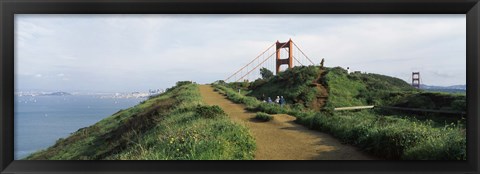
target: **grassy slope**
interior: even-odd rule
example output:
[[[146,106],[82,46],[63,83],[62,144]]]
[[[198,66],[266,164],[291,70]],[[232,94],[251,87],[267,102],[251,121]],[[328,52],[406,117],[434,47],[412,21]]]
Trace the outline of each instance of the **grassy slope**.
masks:
[[[222,110],[217,107],[202,106],[200,94],[196,85],[192,84],[180,84],[159,96],[148,100],[136,106],[118,112],[89,127],[80,129],[67,138],[58,140],[54,146],[31,155],[25,159],[105,159],[112,160],[121,159],[125,160],[182,159],[254,159],[255,142],[246,128],[230,121],[225,115]]]
[[[407,107],[414,108],[466,111],[466,100],[465,95],[423,91],[414,88],[404,81],[400,79],[392,77],[376,74],[365,74],[355,73],[348,75],[347,74],[346,70],[337,67],[329,69],[326,78],[330,91],[329,106],[336,107],[356,106],[365,105],[373,105]]]
[[[329,101],[330,106],[337,107],[357,106],[366,105],[382,105],[389,101],[395,100],[396,94],[401,94],[417,92],[417,90],[409,85],[401,79],[375,74],[366,74],[354,73],[349,75],[346,70],[338,67],[330,68],[326,76],[326,80],[329,87],[330,96]]]
[[[347,74],[346,70],[339,67],[331,68],[327,68],[325,73],[318,79],[320,71],[319,66],[312,66],[304,67],[302,66],[287,70],[272,78],[266,80],[260,79],[248,84],[242,83],[228,84],[235,89],[239,88],[250,89],[248,95],[253,96],[262,101],[266,97],[271,97],[273,101],[276,96],[284,96],[289,104],[296,104],[296,107],[307,107],[312,109],[319,97],[320,93],[313,83],[321,84],[328,89],[328,101],[325,106],[333,108],[338,107],[358,106],[367,105],[393,106],[429,109],[449,110],[466,111],[465,95],[422,91],[414,88],[410,85],[401,79],[373,73],[365,74],[357,73]],[[316,111],[321,110],[318,108],[314,108]],[[246,91],[242,89],[242,94]]]
[[[288,103],[297,103],[302,105],[306,107],[311,107],[313,102],[316,98],[316,95],[320,92],[312,84],[316,79],[319,75],[319,67],[313,66],[299,66],[287,71],[282,72],[272,78],[265,80],[258,80],[251,85],[250,88],[253,91],[248,95],[254,96],[259,99],[263,97],[271,97],[272,100],[275,100],[276,96],[284,96]]]
[[[328,109],[321,112],[313,112],[290,105],[284,107],[274,104],[263,103],[253,97],[242,95],[232,89],[222,85],[215,85],[216,89],[227,96],[231,100],[237,103],[242,103],[252,110],[266,112],[270,114],[281,113],[289,114],[297,117],[297,122],[310,128],[330,133],[344,142],[355,145],[368,152],[387,159],[435,159],[462,160],[466,159],[466,147],[465,130],[462,124],[450,124],[439,127],[434,125],[431,121],[422,121],[395,116],[383,115],[370,111],[352,112],[332,112]],[[346,71],[340,68],[330,68],[325,78],[326,84],[329,89],[329,100],[326,107],[350,106],[372,104],[394,104],[399,101],[414,100],[415,96],[426,94],[411,87],[407,83],[399,79],[375,74],[355,74],[347,75]],[[273,88],[281,89],[280,85]],[[265,84],[265,87],[272,85]]]
[[[403,116],[422,115],[422,113],[415,113],[392,111],[373,112],[368,110],[360,112],[336,112],[333,117],[320,114],[305,118],[300,120],[314,129],[328,132],[348,143],[358,146],[365,150],[388,159],[446,159],[451,160],[466,159],[466,138],[464,125],[456,122],[458,117],[454,117],[437,114],[430,114],[435,121],[430,120],[424,121],[408,118],[402,118]],[[329,106],[336,107],[367,105],[378,105],[430,109],[466,111],[466,100],[465,95],[430,92],[415,89],[401,79],[375,74],[347,74],[346,70],[339,68],[331,68],[326,77],[330,91]],[[451,123],[445,124],[446,119]],[[339,121],[343,124],[338,125]]]
[[[413,119],[402,118],[395,116],[379,115],[369,111],[361,111],[359,112],[335,112],[334,115],[330,115],[319,113],[300,118],[298,122],[320,131],[329,133],[338,138],[345,143],[352,144],[374,155],[388,159],[403,159],[426,160],[466,160],[466,139],[465,130],[462,124],[450,124],[443,127],[437,127],[430,121],[421,121]]]

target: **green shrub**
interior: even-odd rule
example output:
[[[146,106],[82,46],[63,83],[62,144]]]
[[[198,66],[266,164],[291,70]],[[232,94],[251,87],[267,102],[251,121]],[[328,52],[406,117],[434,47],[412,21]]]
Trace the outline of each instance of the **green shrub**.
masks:
[[[193,83],[190,81],[178,81],[177,83],[176,81],[176,86],[181,86],[191,84]]]
[[[426,137],[417,143],[414,147],[407,149],[401,159],[412,160],[410,159],[423,160],[466,160],[466,148],[465,129],[452,124],[453,125],[447,126],[443,129],[438,130],[430,136]]]
[[[303,104],[307,106],[315,99],[318,92],[315,87],[316,86],[311,86],[319,76],[319,67],[313,66],[299,66],[295,67],[279,73],[279,74],[271,78],[265,79],[261,79],[254,81],[250,87],[251,93],[247,94],[263,100],[265,96],[274,99],[278,96],[284,96],[285,100],[289,103],[299,103]]]
[[[458,100],[454,100],[451,105],[452,110],[462,111],[466,111],[466,99],[456,99]]]
[[[261,78],[258,79],[251,83],[251,86],[250,84],[249,89],[254,89],[258,88],[263,85],[267,83],[267,80],[265,79],[259,79]]]
[[[265,112],[269,114],[274,114],[287,113],[287,108],[285,107],[281,107],[280,105],[272,103],[260,103],[256,108],[255,110]]]
[[[273,118],[274,117],[266,113],[261,112],[257,112],[256,116],[255,114],[255,119],[257,119],[257,120],[266,122],[272,120]]]
[[[379,116],[367,111],[359,112],[336,112],[332,115],[317,113],[312,116],[305,115],[299,118],[297,122],[307,126],[313,129],[329,133],[343,142],[354,145],[379,157],[387,159],[395,159],[438,160],[447,159],[452,160],[465,159],[466,146],[464,130],[460,127],[461,124],[452,124],[444,128],[433,127],[432,122],[420,121],[412,119],[399,118],[390,116]]]
[[[264,67],[263,66],[260,70],[260,73],[262,77],[262,79],[269,79],[273,77],[274,76],[273,72],[268,69]]]
[[[292,109],[300,111],[304,111],[306,109],[304,105],[299,103],[296,103],[292,105]]]
[[[221,117],[226,116],[226,114],[220,107],[216,105],[212,106],[204,106],[200,105],[196,107],[195,112],[198,117],[211,118]]]
[[[466,160],[466,153],[465,149],[466,143],[465,139],[456,138],[455,141],[447,141],[443,138],[432,139],[429,137],[428,141],[423,142],[415,147],[408,150],[403,157],[403,159],[410,160],[414,159],[415,160]]]

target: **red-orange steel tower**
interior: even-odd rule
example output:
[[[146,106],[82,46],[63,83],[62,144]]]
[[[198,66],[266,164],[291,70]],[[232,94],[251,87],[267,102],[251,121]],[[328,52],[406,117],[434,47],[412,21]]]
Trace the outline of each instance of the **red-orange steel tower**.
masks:
[[[412,72],[412,86],[418,89],[420,88],[420,72]]]
[[[280,66],[284,64],[288,64],[288,67],[291,68],[293,67],[293,43],[291,39],[287,42],[283,43],[280,43],[277,39],[276,46],[276,74],[278,74],[280,70]],[[283,48],[287,48],[289,53],[288,58],[284,59],[281,59],[280,49],[282,49]]]

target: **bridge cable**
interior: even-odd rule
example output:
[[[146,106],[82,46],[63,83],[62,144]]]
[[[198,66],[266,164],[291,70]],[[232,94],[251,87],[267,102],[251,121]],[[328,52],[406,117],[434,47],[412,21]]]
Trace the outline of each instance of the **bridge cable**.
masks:
[[[273,53],[263,61],[259,64],[253,68],[248,72],[247,73],[247,74],[243,76],[236,80],[236,82],[239,82],[237,81],[243,78],[251,72],[257,68],[267,60],[273,56],[276,52],[276,51]],[[278,50],[280,49],[284,47],[282,46],[284,46],[289,42],[284,43],[279,49],[275,49]]]
[[[271,48],[277,43],[275,43],[273,44],[264,51],[261,53],[254,59],[246,65],[241,68],[236,72],[226,79],[224,80],[227,81],[232,77],[241,71],[256,60]]]
[[[305,65],[300,62],[294,55],[293,57],[300,65],[305,66]]]
[[[295,46],[308,60],[314,65],[316,64],[309,58],[308,57],[296,44],[296,43],[292,41]]]

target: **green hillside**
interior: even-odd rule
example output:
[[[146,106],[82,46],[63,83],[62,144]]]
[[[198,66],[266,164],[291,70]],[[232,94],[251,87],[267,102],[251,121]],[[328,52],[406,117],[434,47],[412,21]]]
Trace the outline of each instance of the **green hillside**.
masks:
[[[126,110],[122,110],[110,116],[91,126],[78,130],[65,139],[59,139],[52,147],[30,155],[25,159],[32,160],[76,160],[80,159],[91,160],[170,160],[175,159],[186,160],[193,159],[197,160],[226,159],[254,159],[255,142],[245,127],[232,122],[219,106],[207,106],[203,104],[197,85],[186,82],[180,82],[174,87],[169,89],[161,95],[154,97]]]
[[[407,83],[400,79],[383,75],[370,73],[366,74],[358,73],[347,74],[346,70],[339,67],[331,68],[321,68],[317,66],[298,66],[280,73],[278,75],[265,79],[259,79],[251,83],[245,84],[245,82],[228,84],[227,86],[234,88],[242,88],[248,92],[247,95],[255,97],[258,99],[263,100],[267,97],[274,99],[278,96],[284,96],[288,102],[318,111],[326,105],[330,107],[341,107],[371,105],[394,105],[396,101],[415,93],[419,93],[421,91],[412,87]]]
[[[317,84],[321,83],[319,78],[323,70],[315,66],[298,66],[286,71],[281,72],[277,75],[267,79],[260,79],[255,81],[249,86],[249,90],[251,91],[250,95],[263,100],[266,100],[267,97],[271,97],[272,100],[275,100],[276,96],[283,96],[290,103],[296,103],[301,106],[313,109],[318,110],[323,106],[324,102],[316,102],[322,99],[327,96],[326,90],[321,88],[317,88]]]
[[[366,74],[362,73],[354,73],[348,74],[347,71],[339,67],[328,68],[325,79],[328,86],[330,96],[329,100],[329,104],[334,107],[360,106],[365,105],[382,105],[394,100],[404,94],[418,92],[418,91],[403,80],[393,77],[370,73]]]
[[[400,79],[383,75],[358,73],[347,74],[346,70],[338,67],[321,69],[315,65],[307,67],[294,67],[268,79],[260,79],[250,83],[246,82],[236,83],[225,83],[220,81],[214,84],[215,89],[234,102],[245,104],[250,110],[264,112],[270,114],[287,114],[297,117],[296,122],[309,128],[330,134],[345,143],[353,145],[380,158],[391,159],[430,160],[466,160],[466,134],[464,120],[459,120],[456,116],[454,121],[446,122],[443,117],[437,120],[423,119],[416,119],[417,115],[423,115],[427,113],[412,113],[400,111],[394,112],[384,112],[380,110],[344,111],[334,111],[333,108],[340,107],[372,105],[432,109],[465,111],[466,101],[464,95],[457,95],[427,92],[413,88],[407,83]],[[287,105],[281,106],[277,104],[262,102],[264,95],[271,96],[284,95],[287,99]],[[324,105],[319,109],[310,107],[317,100],[324,100]],[[326,89],[327,96],[322,91],[317,89]],[[238,93],[238,88],[242,88],[244,92]]]
[[[409,84],[402,80],[394,77],[370,73],[366,74],[362,73],[355,73],[347,74],[347,71],[341,68],[337,67],[335,68],[329,68],[325,78],[327,82],[330,97],[328,101],[330,106],[335,107],[357,106],[368,105],[389,106],[415,108],[428,109],[447,110],[466,111],[466,96],[459,94],[453,94],[425,91],[411,87]]]
[[[244,82],[227,84],[227,86],[235,89],[240,88],[246,91],[244,94],[255,97],[259,100],[265,100],[265,98],[270,97],[274,100],[278,96],[284,96],[288,103],[296,105],[296,107],[302,107],[317,111],[327,108],[373,105],[378,106],[386,106],[403,107],[425,109],[466,111],[466,99],[465,95],[434,92],[425,91],[414,88],[406,82],[398,78],[372,73],[354,73],[348,74],[346,70],[340,67],[328,68],[321,68],[317,66],[298,66],[280,73],[278,75],[265,79],[259,79],[250,83]]]

